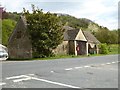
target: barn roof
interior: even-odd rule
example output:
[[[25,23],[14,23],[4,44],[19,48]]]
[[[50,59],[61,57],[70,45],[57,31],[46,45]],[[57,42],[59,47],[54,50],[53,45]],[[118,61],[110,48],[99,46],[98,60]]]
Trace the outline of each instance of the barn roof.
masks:
[[[62,27],[65,29],[64,36],[64,40],[75,40],[77,35],[78,35],[78,34],[80,30],[81,29],[74,29],[74,28],[67,26]],[[89,31],[82,30],[83,34],[84,35],[88,42],[89,43],[99,44],[100,43],[94,35]]]
[[[73,29],[69,30],[66,30],[64,33],[64,40],[75,40],[76,37],[79,31],[79,29]]]
[[[95,36],[91,33],[89,32],[91,31],[83,31],[83,33],[85,36],[88,42],[88,43],[92,43],[99,44],[100,43]]]

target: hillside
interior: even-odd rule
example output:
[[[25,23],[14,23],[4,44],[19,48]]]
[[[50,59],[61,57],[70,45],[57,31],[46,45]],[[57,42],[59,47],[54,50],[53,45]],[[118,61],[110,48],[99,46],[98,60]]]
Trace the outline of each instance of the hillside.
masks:
[[[61,13],[57,14],[60,18],[63,23],[74,28],[80,28],[84,30],[88,30],[92,32],[97,32],[99,30],[104,29],[102,28],[106,29],[108,28],[100,26],[96,23],[95,23],[92,21],[88,19],[84,18],[78,18],[71,16],[67,14],[59,14]]]
[[[118,30],[116,30],[110,31],[108,28],[104,27],[101,26],[91,20],[84,18],[78,18],[71,16],[67,14],[59,14],[61,13],[57,14],[60,18],[61,22],[66,25],[70,26],[74,28],[81,28],[82,30],[86,30],[91,31],[100,42],[105,43],[118,43]],[[19,17],[21,14],[16,12],[12,13],[8,12],[10,13],[6,13],[5,12],[4,17],[2,21],[2,40],[3,44],[7,46],[9,36],[10,36],[17,22]]]

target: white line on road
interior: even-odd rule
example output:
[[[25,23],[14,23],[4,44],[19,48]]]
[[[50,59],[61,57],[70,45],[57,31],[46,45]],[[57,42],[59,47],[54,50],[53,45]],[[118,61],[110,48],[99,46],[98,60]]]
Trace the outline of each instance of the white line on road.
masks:
[[[112,63],[106,63],[108,65]]]
[[[30,80],[33,78],[28,76],[27,78],[17,79],[18,80],[13,80],[13,82],[17,82]]]
[[[117,62],[113,62],[111,63],[115,63]]]
[[[67,87],[72,88],[81,88],[79,87],[70,85],[61,83],[48,80],[44,79],[40,79],[40,78],[33,77],[34,74],[27,74],[29,75],[25,75],[15,76],[7,78],[8,79],[16,79],[17,78],[17,79],[18,80],[13,80],[13,82],[18,82],[23,81],[30,80],[33,79],[31,80],[36,80],[49,83],[58,85]],[[0,84],[3,85],[5,83]],[[19,78],[20,78],[22,79],[18,79]],[[23,77],[24,77],[24,78],[23,79]]]
[[[26,75],[19,75],[21,76],[16,76],[5,78],[9,80],[10,79],[14,79],[19,78],[26,77]]]
[[[72,88],[81,88],[79,87],[78,87],[70,85],[57,82],[51,81],[45,79],[41,79],[33,77],[32,78],[32,79],[45,82],[58,85],[67,87]]]
[[[91,66],[83,66],[87,68]]]
[[[7,84],[5,83],[0,83],[0,86]]]
[[[9,77],[5,78],[7,79],[10,80],[8,79],[13,79],[22,78],[30,76],[33,76],[35,74],[28,74],[28,76],[26,75],[22,75]]]
[[[54,71],[49,71],[52,73],[54,73]]]
[[[79,69],[84,67],[75,67],[75,69]]]
[[[74,68],[66,68],[68,69],[64,69],[67,70],[72,70]]]

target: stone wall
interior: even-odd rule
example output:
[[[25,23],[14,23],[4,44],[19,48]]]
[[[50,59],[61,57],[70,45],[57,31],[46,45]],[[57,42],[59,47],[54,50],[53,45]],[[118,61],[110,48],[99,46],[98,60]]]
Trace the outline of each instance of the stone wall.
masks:
[[[63,41],[60,45],[59,44],[57,48],[53,50],[53,53],[56,55],[64,55],[69,54],[69,46],[68,41]]]
[[[74,55],[75,55],[75,42],[76,41],[72,40],[70,41],[69,42],[69,54]]]

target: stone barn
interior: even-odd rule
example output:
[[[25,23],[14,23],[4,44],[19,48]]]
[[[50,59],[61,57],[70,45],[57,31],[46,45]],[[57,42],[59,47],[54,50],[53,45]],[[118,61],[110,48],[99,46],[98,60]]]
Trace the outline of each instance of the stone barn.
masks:
[[[8,48],[9,58],[22,59],[27,59],[32,58],[32,46],[31,42],[29,38],[29,35],[27,29],[27,25],[26,20],[24,16],[21,16],[18,22],[17,23],[17,24],[10,38],[9,37]]]
[[[65,31],[64,34],[64,40],[62,44],[61,42],[60,46],[59,44],[57,48],[52,51],[56,54],[65,55],[65,54],[74,55],[83,55],[94,54],[98,54],[99,52],[98,44],[99,46],[100,42],[94,37],[93,33],[92,35],[89,31],[83,31],[80,29],[76,29],[66,26],[64,26]]]

